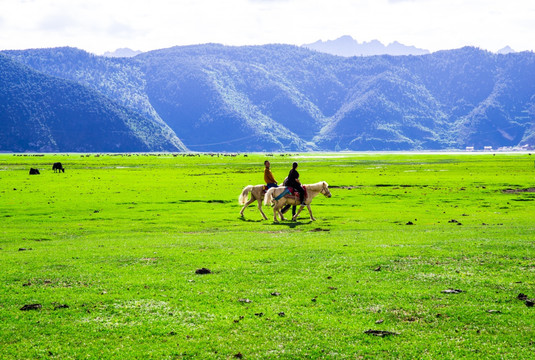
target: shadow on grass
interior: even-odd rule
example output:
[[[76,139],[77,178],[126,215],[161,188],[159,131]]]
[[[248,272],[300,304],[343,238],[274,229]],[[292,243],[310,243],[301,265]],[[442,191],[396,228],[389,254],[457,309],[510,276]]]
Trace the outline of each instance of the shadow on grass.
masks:
[[[244,222],[259,223],[266,221],[267,220],[261,220],[263,219],[256,220],[246,219],[245,217],[239,216],[238,219]]]
[[[302,225],[307,225],[312,223],[312,221],[305,222],[297,221],[286,220],[281,222],[276,223],[274,222],[265,225],[284,226],[285,226],[292,229]]]
[[[179,200],[179,202],[184,203],[221,203],[223,204],[232,202],[229,200]]]

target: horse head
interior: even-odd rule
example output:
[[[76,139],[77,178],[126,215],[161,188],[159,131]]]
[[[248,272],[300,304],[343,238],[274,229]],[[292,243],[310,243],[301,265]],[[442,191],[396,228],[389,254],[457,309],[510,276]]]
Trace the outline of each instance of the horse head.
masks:
[[[328,185],[324,180],[322,188],[321,193],[328,198],[330,198],[332,196],[330,191],[328,187]]]

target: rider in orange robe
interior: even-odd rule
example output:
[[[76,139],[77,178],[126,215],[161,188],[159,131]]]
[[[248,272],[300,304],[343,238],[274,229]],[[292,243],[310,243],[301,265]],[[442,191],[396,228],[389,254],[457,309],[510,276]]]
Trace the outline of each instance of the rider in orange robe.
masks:
[[[270,167],[270,163],[267,159],[264,163],[265,167],[264,174],[264,180],[267,185],[267,187],[268,189],[272,187],[278,187],[277,182],[271,172]]]

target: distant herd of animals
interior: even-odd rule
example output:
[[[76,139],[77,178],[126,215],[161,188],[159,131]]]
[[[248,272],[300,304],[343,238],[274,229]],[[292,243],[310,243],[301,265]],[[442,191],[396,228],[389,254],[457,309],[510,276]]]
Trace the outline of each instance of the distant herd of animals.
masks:
[[[128,156],[126,157],[135,156],[161,156],[166,154],[157,153],[151,154],[129,154],[118,153],[114,154],[105,154],[111,156]],[[220,157],[220,156],[227,157],[235,157],[240,154],[234,153],[206,153],[204,154],[213,157],[215,156]],[[198,156],[202,155],[199,153],[173,153],[172,156],[176,157],[178,156],[187,157]],[[65,170],[60,162],[53,163],[52,169],[56,172],[65,172]],[[29,175],[39,175],[40,173],[38,169],[34,168],[30,168]],[[36,156],[40,157],[45,156],[42,154],[36,154],[32,155],[24,154],[14,154],[14,156]],[[82,157],[89,157],[92,155],[88,154],[86,155],[79,155]],[[293,154],[280,154],[280,156],[290,156]],[[101,154],[94,154],[93,156],[97,157],[101,157]],[[270,153],[264,155],[268,156],[274,156]],[[242,155],[245,157],[248,157],[247,153]]]
[[[52,167],[52,170],[56,173],[65,172],[65,169],[60,162],[55,162]],[[40,171],[38,169],[34,168],[30,168],[29,175],[39,175],[40,173]]]
[[[168,156],[179,157],[177,156],[186,157],[199,157],[203,156],[220,157],[237,157],[241,155],[244,157],[248,157],[248,154],[232,153],[215,153],[211,152],[207,153],[191,153],[186,153],[110,153],[80,154],[79,157],[90,157],[111,156],[116,157],[149,156],[153,157]],[[46,154],[13,154],[13,156],[24,157],[44,157]],[[299,154],[286,153],[282,153],[277,155],[282,157],[287,156],[294,156]],[[271,157],[276,156],[272,153],[267,153],[263,156]],[[64,154],[64,156],[71,156],[68,154]]]

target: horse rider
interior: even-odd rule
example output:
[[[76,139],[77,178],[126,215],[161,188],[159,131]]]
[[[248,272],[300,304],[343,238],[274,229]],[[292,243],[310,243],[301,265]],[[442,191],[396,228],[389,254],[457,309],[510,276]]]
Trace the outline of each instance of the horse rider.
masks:
[[[288,210],[291,206],[292,208],[292,215],[293,217],[296,213],[296,206],[294,205],[286,205],[282,208],[281,213],[284,214],[288,211]],[[283,186],[285,187],[289,186],[287,184],[287,179],[289,178],[285,178],[284,183],[283,181]]]
[[[264,180],[267,185],[267,187],[268,189],[272,187],[278,187],[277,181],[275,179],[270,169],[270,163],[267,159],[264,163],[265,167],[264,174]]]
[[[299,174],[297,171],[298,163],[294,162],[288,176],[287,181],[287,186],[292,187],[297,191],[299,192],[300,202],[302,206],[307,205],[304,203],[304,199],[305,191],[302,187],[299,178]]]
[[[266,159],[264,163],[265,167],[264,174],[264,179],[267,185],[268,189],[272,187],[278,187],[277,181],[275,180],[273,175],[270,169],[270,162]],[[286,205],[281,211],[283,214],[289,209],[291,205]],[[296,211],[296,207],[295,204],[292,208],[292,215],[295,215]],[[287,179],[285,179],[284,184],[285,187],[286,185]]]

